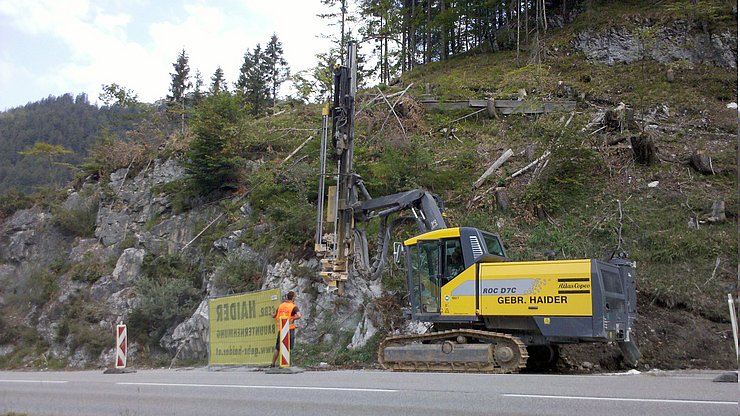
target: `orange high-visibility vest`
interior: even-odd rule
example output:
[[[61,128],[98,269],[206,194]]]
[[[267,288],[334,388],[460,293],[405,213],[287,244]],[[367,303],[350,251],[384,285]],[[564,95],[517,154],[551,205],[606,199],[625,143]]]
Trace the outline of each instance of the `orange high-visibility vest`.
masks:
[[[292,318],[292,312],[295,307],[295,303],[284,302],[279,305],[276,316],[278,320],[285,319],[290,319],[290,330],[295,329],[295,325]]]

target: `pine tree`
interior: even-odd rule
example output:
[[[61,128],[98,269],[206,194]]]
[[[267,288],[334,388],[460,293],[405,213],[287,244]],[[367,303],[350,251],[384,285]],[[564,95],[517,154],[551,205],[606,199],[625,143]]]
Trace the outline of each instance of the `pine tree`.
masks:
[[[204,93],[202,89],[204,85],[204,80],[200,70],[196,70],[195,81],[193,95],[193,104],[196,105],[200,102],[204,95]]]
[[[183,103],[186,93],[193,86],[189,78],[189,74],[190,68],[188,63],[189,59],[184,49],[182,49],[175,63],[173,63],[174,73],[170,73],[171,79],[170,95],[167,96],[168,101],[172,103]]]
[[[193,130],[195,137],[190,147],[185,164],[186,168],[191,175],[194,184],[201,194],[207,194],[216,190],[229,190],[234,188],[237,180],[237,158],[229,152],[228,142],[233,139],[233,125],[239,120],[239,105],[236,97],[229,94],[215,94],[204,98],[202,104],[196,109],[193,124]]]
[[[223,69],[219,66],[216,70],[211,78],[212,82],[210,88],[210,92],[213,96],[223,92],[228,92],[228,87],[224,75]]]
[[[268,86],[270,90],[270,101],[269,106],[273,108],[277,100],[277,92],[281,84],[289,78],[290,72],[287,61],[284,59],[282,45],[274,32],[270,40],[265,49],[264,55],[265,61],[265,65],[268,69],[267,77],[268,81]]]
[[[180,109],[181,127],[181,134],[184,134],[185,128],[185,100],[187,91],[193,86],[189,78],[190,67],[189,69],[188,57],[184,49],[182,49],[176,61],[173,65],[175,72],[170,74],[172,82],[170,89],[171,95],[167,95],[168,103],[171,105],[179,104]]]
[[[339,51],[338,58],[340,63],[344,64],[344,54],[340,51],[344,51],[349,40],[349,31],[347,28],[348,24],[358,20],[349,10],[348,5],[349,0],[321,0],[322,4],[331,10],[327,13],[318,14],[318,16],[325,19],[329,19],[334,22],[329,23],[329,26],[340,26],[339,36],[328,34],[321,34],[333,42],[332,51]]]
[[[235,87],[245,103],[251,105],[251,114],[256,116],[261,114],[267,106],[270,94],[268,83],[268,69],[266,65],[265,55],[260,44],[257,44],[253,52],[247,51],[244,56],[244,61],[241,67],[239,77]]]

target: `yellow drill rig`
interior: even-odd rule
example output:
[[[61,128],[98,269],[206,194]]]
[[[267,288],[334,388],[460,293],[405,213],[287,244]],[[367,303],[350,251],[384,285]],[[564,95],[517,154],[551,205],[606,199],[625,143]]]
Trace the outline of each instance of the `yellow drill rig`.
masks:
[[[503,373],[517,372],[529,363],[553,363],[558,359],[558,345],[585,342],[616,342],[622,351],[625,362],[634,365],[641,356],[633,337],[636,315],[635,265],[621,254],[604,261],[592,259],[513,262],[507,256],[499,236],[471,227],[447,228],[442,201],[427,191],[413,190],[373,199],[352,169],[354,141],[354,102],[356,90],[356,44],[350,42],[345,65],[335,66],[333,105],[323,113],[319,201],[329,200],[326,209],[319,203],[315,249],[321,260],[321,275],[330,290],[342,295],[344,282],[352,278],[378,278],[382,272],[393,229],[401,223],[415,223],[422,234],[394,245],[394,260],[405,269],[409,303],[404,312],[407,318],[432,324],[432,333],[390,336],[381,343],[377,360],[386,368],[399,371],[449,371]],[[378,253],[371,265],[366,235],[354,225],[378,218],[379,222]],[[330,139],[337,166],[334,176],[337,185],[326,188],[328,149]]]

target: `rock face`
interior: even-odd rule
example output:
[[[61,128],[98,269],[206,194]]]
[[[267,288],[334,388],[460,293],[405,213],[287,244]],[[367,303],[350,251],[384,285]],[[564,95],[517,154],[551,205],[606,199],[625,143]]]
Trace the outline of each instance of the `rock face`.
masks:
[[[352,341],[347,347],[352,348],[363,346],[376,331],[373,323],[375,311],[373,307],[367,307],[370,300],[379,297],[382,291],[380,281],[367,281],[358,278],[347,282],[344,295],[340,297],[326,291],[324,283],[320,280],[315,272],[319,268],[316,259],[299,264],[296,268],[307,272],[303,273],[295,273],[291,264],[286,260],[269,267],[262,289],[280,288],[282,294],[292,290],[296,293],[296,303],[303,315],[303,319],[297,323],[302,342],[319,342],[328,333],[327,328],[335,327],[340,331],[346,331],[354,334]]]
[[[648,57],[664,64],[683,60],[696,64],[702,64],[727,68],[737,68],[738,48],[736,36],[729,32],[717,33],[705,33],[694,29],[686,22],[676,22],[669,26],[662,26],[653,31],[651,22],[639,22],[637,28],[613,27],[601,32],[587,31],[578,34],[573,42],[575,48],[584,53],[588,59],[611,65],[619,63],[630,63]]]

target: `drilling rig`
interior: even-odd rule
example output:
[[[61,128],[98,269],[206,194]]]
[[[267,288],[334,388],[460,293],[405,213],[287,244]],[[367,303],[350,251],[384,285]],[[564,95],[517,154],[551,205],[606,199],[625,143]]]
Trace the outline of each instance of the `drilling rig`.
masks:
[[[605,261],[593,259],[513,262],[508,256],[498,235],[470,227],[447,227],[442,200],[429,192],[419,189],[373,198],[353,169],[354,125],[357,68],[355,43],[349,43],[345,64],[335,66],[333,100],[323,113],[319,190],[315,251],[321,259],[320,274],[330,291],[342,296],[346,280],[360,278],[377,279],[382,274],[393,230],[402,223],[415,223],[421,234],[394,245],[394,260],[405,269],[409,303],[403,312],[407,318],[432,324],[432,333],[389,336],[380,344],[377,361],[386,368],[399,371],[439,371],[505,373],[517,372],[529,364],[552,364],[558,359],[558,345],[585,342],[614,342],[620,347],[625,362],[634,366],[641,357],[633,336],[637,314],[635,265],[622,252]],[[377,255],[371,259],[366,235],[355,224],[378,219]],[[336,161],[336,171],[327,173],[327,160]],[[335,184],[327,187],[326,178],[335,178]],[[329,159],[329,142],[333,153]]]

